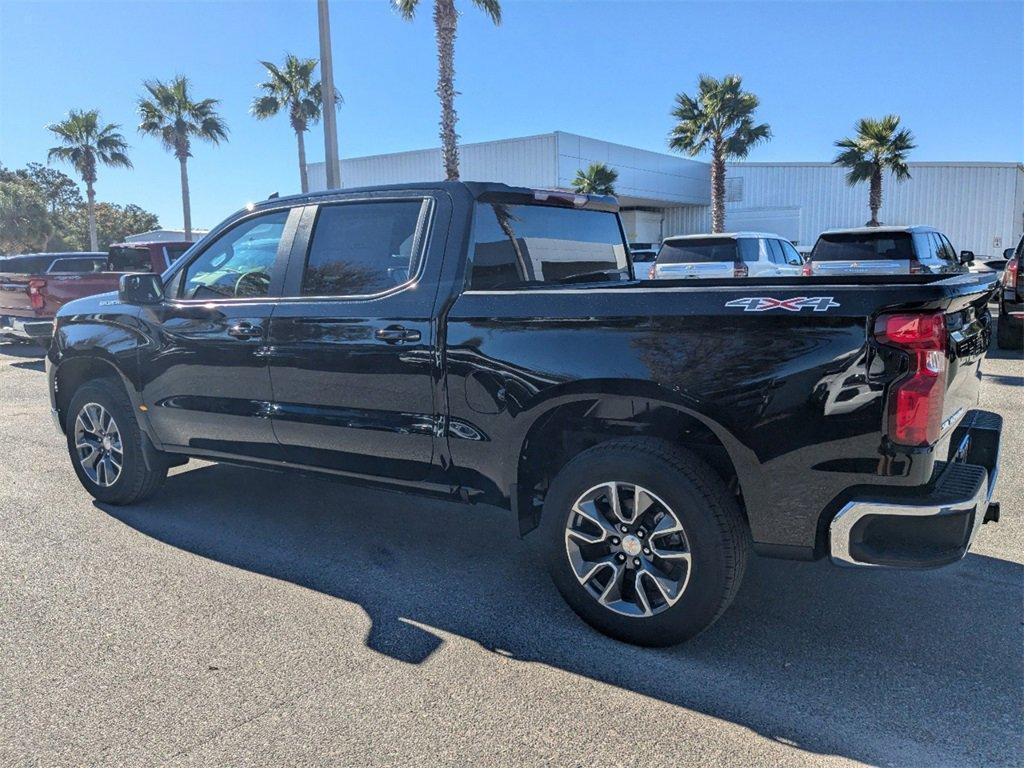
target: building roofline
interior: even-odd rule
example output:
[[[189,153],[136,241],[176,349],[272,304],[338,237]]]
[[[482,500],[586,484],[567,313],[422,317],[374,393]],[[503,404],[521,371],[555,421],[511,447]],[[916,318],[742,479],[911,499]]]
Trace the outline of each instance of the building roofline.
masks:
[[[1024,169],[1024,164],[1011,161],[909,161],[908,165],[912,167],[959,167],[966,166],[1011,168],[1016,167]],[[750,162],[742,161],[730,161],[727,165],[743,167],[842,167],[828,161],[781,161],[777,162],[765,161]]]

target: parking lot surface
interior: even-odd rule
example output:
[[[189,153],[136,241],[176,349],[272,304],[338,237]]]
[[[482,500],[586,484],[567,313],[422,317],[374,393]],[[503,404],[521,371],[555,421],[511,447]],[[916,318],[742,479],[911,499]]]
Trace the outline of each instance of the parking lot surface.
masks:
[[[123,509],[96,504],[79,485],[50,419],[40,349],[0,343],[0,765],[357,765],[361,766],[510,765],[1019,765],[1024,759],[1024,466],[1024,362],[1019,353],[989,353],[981,405],[1003,414],[1002,523],[982,527],[974,552],[954,567],[926,572],[843,570],[829,564],[754,560],[735,604],[713,628],[688,645],[659,651],[630,647],[592,632],[564,606],[509,516],[491,508],[460,506],[311,479],[197,462],[175,470],[161,493],[145,504]]]

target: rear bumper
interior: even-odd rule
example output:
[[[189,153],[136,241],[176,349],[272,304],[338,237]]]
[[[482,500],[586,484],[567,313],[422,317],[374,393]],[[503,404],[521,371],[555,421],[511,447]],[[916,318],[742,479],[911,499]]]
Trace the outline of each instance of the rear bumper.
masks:
[[[49,339],[53,332],[53,319],[43,319],[43,320],[0,315],[0,336],[10,336],[30,340],[42,340]]]
[[[965,415],[950,441],[950,460],[942,468],[935,484],[897,495],[880,492],[878,497],[850,501],[834,517],[829,530],[832,561],[840,565],[925,568],[942,566],[962,559],[969,550],[981,525],[989,520],[998,520],[998,505],[991,502],[997,479],[1002,417],[990,412],[975,410]]]

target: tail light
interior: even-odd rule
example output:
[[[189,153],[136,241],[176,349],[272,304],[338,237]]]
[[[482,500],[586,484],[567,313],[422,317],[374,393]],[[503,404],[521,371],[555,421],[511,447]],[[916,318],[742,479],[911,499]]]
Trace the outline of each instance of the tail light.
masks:
[[[1013,258],[1008,261],[1004,269],[1002,280],[1004,295],[1011,300],[1015,300],[1015,294],[1024,292],[1024,285],[1021,284],[1024,273],[1021,272],[1019,262],[1017,258]]]
[[[912,257],[909,261],[909,274],[924,274],[926,271],[923,265],[917,260]]]
[[[807,277],[813,276],[813,268],[812,263],[809,259],[803,263],[801,272],[802,276]]]
[[[656,270],[656,265],[653,263],[648,267],[647,278],[651,280],[656,279],[657,275]]]
[[[41,290],[46,286],[46,281],[42,279],[30,279],[27,290],[33,310],[43,310],[45,298]]]
[[[749,269],[746,263],[737,260],[734,264],[733,278],[746,278],[749,274]]]
[[[947,335],[944,314],[934,313],[884,315],[877,318],[874,335],[879,342],[906,352],[910,360],[910,366],[907,374],[891,386],[887,402],[886,432],[893,443],[908,446],[925,446],[933,444],[939,440],[946,385],[947,359],[946,355]]]

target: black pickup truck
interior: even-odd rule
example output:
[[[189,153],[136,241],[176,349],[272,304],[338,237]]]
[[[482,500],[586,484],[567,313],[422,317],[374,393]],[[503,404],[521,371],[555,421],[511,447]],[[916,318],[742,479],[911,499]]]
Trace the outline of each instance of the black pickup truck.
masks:
[[[614,199],[457,181],[361,189],[268,200],[232,216],[165,274],[123,276],[119,292],[69,302],[58,314],[47,366],[53,412],[80,481],[98,501],[113,504],[135,503],[156,491],[170,467],[194,457],[305,471],[511,510],[523,535],[532,530],[559,591],[580,616],[603,632],[638,644],[679,643],[713,623],[736,594],[750,550],[775,558],[830,558],[845,565],[927,567],[963,558],[982,523],[999,516],[993,496],[1002,421],[975,407],[991,323],[988,307],[995,277],[931,275],[643,281],[635,278]]]

